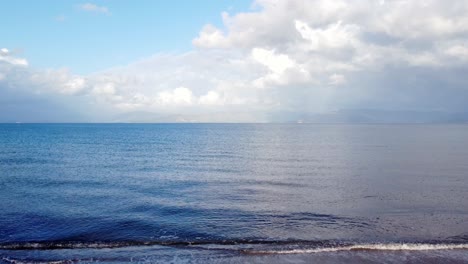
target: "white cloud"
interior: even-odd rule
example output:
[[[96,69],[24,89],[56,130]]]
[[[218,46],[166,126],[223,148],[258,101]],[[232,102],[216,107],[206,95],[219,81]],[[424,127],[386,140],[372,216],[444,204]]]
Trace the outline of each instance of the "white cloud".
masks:
[[[200,104],[203,105],[219,105],[223,103],[222,99],[217,91],[209,91],[206,95],[200,96],[199,101]]]
[[[207,48],[216,47],[227,47],[227,42],[224,37],[222,32],[214,26],[210,24],[209,24],[205,26],[204,27],[200,33],[198,38],[196,38],[191,42],[196,46],[202,46]]]
[[[80,5],[79,4],[79,8],[84,11],[93,12],[97,13],[110,14],[110,12],[108,8],[104,6],[99,6],[95,4],[89,3],[85,3]]]
[[[338,0],[334,1],[324,0],[256,0],[252,11],[233,14],[222,13],[223,26],[216,27],[211,24],[204,26],[193,40],[194,50],[180,54],[158,54],[124,66],[109,69],[86,76],[77,76],[65,70],[33,70],[26,79],[20,68],[27,65],[27,61],[13,56],[6,48],[0,51],[0,61],[4,64],[0,71],[3,80],[28,82],[33,89],[87,97],[87,99],[120,111],[142,110],[163,113],[187,113],[209,111],[228,113],[247,111],[253,115],[258,112],[297,111],[309,112],[352,107],[382,107],[456,109],[468,105],[463,99],[466,83],[463,70],[468,68],[468,2],[463,0],[444,1],[440,0],[386,1],[359,0],[353,1]],[[109,9],[91,4],[82,5],[85,10],[106,13]]]
[[[281,54],[275,54],[274,51],[260,48],[254,48],[252,51],[252,57],[258,62],[264,65],[269,68],[272,72],[277,74],[281,74],[287,69],[295,66],[295,62],[290,59],[287,55]]]
[[[115,94],[116,93],[115,84],[112,82],[106,82],[102,83],[99,83],[95,84],[92,90],[92,93],[96,95],[103,96],[111,96]]]
[[[185,106],[190,105],[192,104],[194,100],[193,95],[191,90],[185,87],[178,87],[171,91],[166,91],[160,92],[156,98],[156,103],[165,106],[165,105],[176,106]]]
[[[334,85],[342,85],[346,83],[346,77],[344,75],[338,74],[334,73],[336,74],[332,74],[329,78],[329,84]]]
[[[84,78],[80,77],[73,77],[66,81],[63,85],[65,89],[63,91],[64,93],[73,94],[80,92],[81,90],[85,88],[86,83]]]
[[[28,73],[22,73],[27,74],[22,81],[25,82],[30,83],[30,85],[36,88],[36,91],[43,92],[48,92],[52,91],[63,94],[72,95],[76,95],[81,94],[85,91],[87,84],[85,78],[72,74],[68,69],[62,68],[64,69],[32,70]]]
[[[449,55],[450,56],[459,60],[466,61],[468,61],[468,47],[467,45],[468,43],[464,43],[462,44],[456,44],[449,47],[444,50],[445,54]]]
[[[353,42],[357,42],[356,36],[359,31],[359,27],[356,25],[343,25],[342,21],[335,22],[329,25],[325,28],[320,28],[314,29],[310,28],[307,24],[299,20],[295,20],[295,27],[296,29],[304,39],[309,41],[309,45],[308,48],[312,50],[320,50],[328,48],[341,48],[353,45]]]
[[[4,48],[0,49],[0,63],[3,62],[13,65],[20,66],[28,66],[28,62],[26,59],[22,58],[18,58],[13,55],[8,49]]]

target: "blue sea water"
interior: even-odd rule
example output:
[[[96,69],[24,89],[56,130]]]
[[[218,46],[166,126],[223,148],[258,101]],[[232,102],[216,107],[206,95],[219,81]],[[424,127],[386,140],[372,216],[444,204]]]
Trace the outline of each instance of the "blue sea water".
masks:
[[[0,262],[10,263],[49,262],[93,262],[116,263],[137,262],[172,263],[285,263],[340,263],[406,262],[415,263],[468,263],[468,125],[330,125],[308,124],[0,124]]]

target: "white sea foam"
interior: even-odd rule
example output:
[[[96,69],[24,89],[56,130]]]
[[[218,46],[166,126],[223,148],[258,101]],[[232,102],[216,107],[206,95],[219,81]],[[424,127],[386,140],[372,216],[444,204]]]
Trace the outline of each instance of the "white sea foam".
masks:
[[[17,264],[61,264],[66,263],[70,263],[74,262],[70,260],[56,261],[48,261],[44,262],[32,261],[24,261],[13,259],[6,257],[5,257],[1,259],[1,260],[8,263]]]
[[[43,249],[81,249],[92,248],[96,249],[103,248],[111,248],[131,246],[137,245],[146,245],[150,243],[148,242],[133,243],[119,242],[107,243],[103,242],[83,243],[72,243],[74,242],[66,243],[67,242],[61,243],[45,243],[29,242],[24,243],[17,243],[2,245],[0,245],[0,249],[8,250],[9,249],[17,250],[38,249],[38,250]]]
[[[404,243],[391,243],[389,244],[363,244],[346,246],[328,247],[318,248],[302,249],[280,250],[251,251],[248,253],[259,254],[300,254],[323,253],[329,252],[350,251],[415,251],[445,250],[453,250],[468,249],[468,244],[442,244]]]

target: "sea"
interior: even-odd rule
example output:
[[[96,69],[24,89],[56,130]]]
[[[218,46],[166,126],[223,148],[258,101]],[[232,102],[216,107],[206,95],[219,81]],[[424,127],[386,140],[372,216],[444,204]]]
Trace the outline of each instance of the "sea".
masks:
[[[80,124],[0,124],[0,263],[325,263],[468,263],[468,125],[445,124]]]

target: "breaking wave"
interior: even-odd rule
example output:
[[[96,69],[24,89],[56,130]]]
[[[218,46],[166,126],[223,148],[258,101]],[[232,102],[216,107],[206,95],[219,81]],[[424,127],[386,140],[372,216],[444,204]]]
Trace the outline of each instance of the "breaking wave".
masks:
[[[334,252],[345,251],[419,251],[442,250],[463,250],[468,249],[468,243],[442,242],[408,243],[359,243],[328,241],[309,241],[299,240],[295,241],[289,240],[259,240],[236,239],[232,240],[220,240],[222,241],[210,240],[180,241],[126,241],[120,242],[116,241],[112,242],[73,242],[68,241],[60,242],[32,242],[6,243],[0,244],[0,250],[47,250],[70,249],[94,249],[119,248],[141,246],[168,246],[185,247],[196,246],[200,247],[209,246],[217,246],[214,248],[223,249],[236,250],[246,254],[304,254]],[[227,249],[221,246],[229,246]],[[213,247],[209,247],[205,249],[213,249]]]
[[[360,244],[345,246],[330,247],[310,248],[301,249],[279,250],[246,250],[243,252],[250,254],[300,254],[323,253],[329,252],[350,251],[419,251],[442,250],[453,250],[468,249],[468,244],[439,244],[417,243],[390,243],[386,244],[380,243],[378,244]]]

